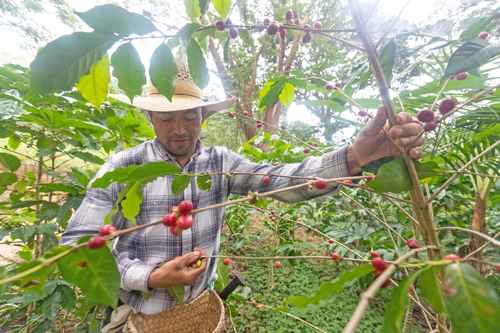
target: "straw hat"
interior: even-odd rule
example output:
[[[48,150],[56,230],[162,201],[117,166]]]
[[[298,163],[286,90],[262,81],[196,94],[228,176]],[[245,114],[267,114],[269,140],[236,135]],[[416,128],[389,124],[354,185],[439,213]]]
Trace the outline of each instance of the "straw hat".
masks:
[[[235,97],[220,101],[210,101],[202,95],[202,91],[194,82],[184,61],[177,59],[177,74],[173,84],[174,86],[174,93],[171,101],[161,94],[153,84],[147,86],[145,96],[135,97],[132,104],[128,97],[123,95],[111,95],[112,97],[125,103],[147,111],[160,112],[166,112],[183,111],[201,107],[204,120],[215,112],[227,109],[235,102]]]

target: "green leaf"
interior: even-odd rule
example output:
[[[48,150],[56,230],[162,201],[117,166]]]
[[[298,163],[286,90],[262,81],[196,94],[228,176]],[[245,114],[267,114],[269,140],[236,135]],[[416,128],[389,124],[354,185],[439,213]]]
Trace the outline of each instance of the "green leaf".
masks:
[[[103,103],[107,96],[108,92],[108,87],[110,79],[109,70],[109,60],[107,54],[101,59],[97,63],[93,64],[88,74],[81,77],[77,85],[78,90],[84,98],[90,102],[97,108]]]
[[[93,182],[92,187],[97,188],[105,188],[114,182],[120,182],[122,183],[127,182],[142,181],[146,182],[148,180],[150,181],[158,177],[170,175],[181,172],[180,168],[174,164],[168,162],[160,161],[158,162],[154,162],[141,165],[130,165],[126,167],[118,168],[108,172]]]
[[[186,11],[186,13],[191,20],[192,22],[196,22],[201,15],[201,12],[199,0],[184,0],[185,7]]]
[[[70,169],[72,170],[71,175],[74,180],[78,184],[79,184],[84,187],[86,187],[87,186],[89,182],[89,178],[86,174],[79,170],[75,168]]]
[[[196,179],[198,188],[199,188],[204,191],[209,191],[212,185],[212,181],[210,175],[204,175],[200,176],[197,176]]]
[[[207,86],[209,80],[209,76],[207,67],[206,62],[201,49],[199,45],[195,39],[190,39],[189,43],[187,47],[187,58],[188,62],[189,70],[193,79],[197,86],[203,88]]]
[[[448,62],[444,75],[446,77],[453,75],[459,72],[468,71],[475,71],[482,65],[488,62],[491,58],[500,54],[500,45],[493,45],[489,46],[487,42],[480,39],[474,39],[476,40],[469,41],[460,46],[451,56]]]
[[[184,286],[180,285],[178,285],[171,287],[167,288],[167,290],[171,296],[175,298],[177,302],[177,304],[183,304],[184,302],[184,292],[185,294]]]
[[[372,266],[368,264],[357,266],[351,270],[342,272],[336,279],[331,282],[323,282],[320,286],[319,290],[312,296],[290,296],[284,301],[283,306],[292,305],[300,308],[304,308],[311,304],[318,305],[322,301],[327,300],[343,290],[348,285],[371,272],[373,270]]]
[[[391,161],[383,164],[379,169],[376,176],[375,180],[368,182],[367,185],[373,189],[378,192],[388,192],[399,193],[411,189],[411,181],[408,174],[406,166],[402,158],[396,158]]]
[[[494,288],[487,283],[473,267],[468,264],[460,263],[455,263],[446,267],[445,272],[444,292],[446,296],[445,301],[449,317],[454,333],[488,333],[498,331],[498,318],[500,318],[500,300]]]
[[[63,192],[67,193],[76,194],[81,190],[77,187],[71,184],[67,183],[68,184],[60,183],[47,183],[45,184],[40,184],[39,191],[43,193],[58,192]]]
[[[222,18],[226,18],[226,17],[229,13],[231,9],[231,0],[212,0],[212,2],[213,6]]]
[[[271,80],[266,83],[262,89],[259,94],[259,108],[270,107],[279,101],[278,99],[281,92],[285,83],[285,78],[281,77],[275,80]]]
[[[146,83],[145,68],[141,61],[139,54],[131,42],[123,44],[114,52],[111,58],[111,63],[113,67],[113,74],[118,80],[118,85],[120,89],[122,89],[132,102],[135,96],[140,96],[142,92],[142,86]]]
[[[439,166],[437,162],[433,161],[421,162],[415,161],[415,165],[419,179],[421,179],[440,175],[443,171]]]
[[[15,135],[13,135],[9,137],[8,144],[9,148],[13,149],[11,150],[15,150],[19,147],[20,143],[20,139]]]
[[[288,107],[290,103],[294,100],[295,96],[295,86],[288,82],[285,82],[281,91],[279,95],[279,100],[284,107]]]
[[[173,180],[172,185],[172,190],[175,195],[178,195],[182,193],[186,188],[189,184],[191,180],[191,177],[187,175],[176,175]]]
[[[129,186],[129,189],[126,194],[126,198],[121,202],[123,216],[136,225],[136,217],[140,210],[141,205],[143,200],[143,196],[142,191],[144,184],[140,182],[136,182],[132,184],[134,185]]]
[[[389,303],[385,306],[384,321],[383,326],[380,331],[384,333],[397,333],[402,332],[402,325],[403,319],[408,302],[408,290],[412,285],[417,277],[423,272],[429,269],[429,267],[427,267],[413,273],[400,282],[398,287],[393,290]]]
[[[162,44],[157,47],[152,56],[150,64],[149,72],[151,80],[154,85],[159,91],[163,95],[170,101],[174,92],[174,88],[173,83],[176,77],[177,71],[177,66],[170,49],[166,44]]]
[[[118,38],[111,34],[105,34],[97,32],[76,32],[72,34],[60,37],[49,43],[39,51],[35,59],[30,65],[31,71],[31,84],[33,89],[41,93],[47,93],[58,92],[66,90],[71,90],[81,77],[89,72],[92,65],[102,58]]]
[[[13,172],[17,170],[20,167],[21,163],[19,159],[15,155],[4,153],[0,153],[0,164],[1,164],[8,169]]]
[[[68,153],[84,161],[97,164],[104,164],[105,162],[104,160],[97,156],[91,153],[84,151],[72,150]]]
[[[395,59],[397,54],[397,45],[392,38],[381,50],[380,60],[384,75],[390,88],[393,74],[393,68],[395,63]]]
[[[69,246],[56,246],[47,251],[43,256],[44,257],[25,263],[16,266],[15,273],[21,273],[36,267],[42,266],[42,268],[37,271],[26,276],[16,281],[16,283],[23,287],[26,291],[31,290],[39,293],[43,293],[43,289],[49,276],[53,273],[55,269],[55,265],[50,265],[43,268],[43,263],[44,261],[69,249]]]
[[[157,30],[153,23],[147,18],[141,15],[134,13],[132,13],[118,6],[110,4],[97,6],[85,12],[75,12],[79,17],[95,30],[99,32],[110,33],[115,33],[126,36],[131,34],[144,35],[153,32]]]
[[[86,247],[81,248],[58,261],[58,266],[61,273],[65,280],[79,287],[84,294],[88,297],[91,302],[115,307],[118,299],[118,292],[120,285],[120,276],[114,258],[107,246],[97,249],[90,249]]]
[[[12,184],[16,182],[17,181],[17,177],[16,174],[9,172],[1,172],[0,175],[0,186],[7,186]]]
[[[428,303],[432,306],[433,310],[439,313],[444,313],[446,309],[445,308],[443,296],[439,282],[438,275],[439,269],[438,267],[434,267],[429,270],[427,270],[422,273],[418,282],[418,286],[423,296]]]

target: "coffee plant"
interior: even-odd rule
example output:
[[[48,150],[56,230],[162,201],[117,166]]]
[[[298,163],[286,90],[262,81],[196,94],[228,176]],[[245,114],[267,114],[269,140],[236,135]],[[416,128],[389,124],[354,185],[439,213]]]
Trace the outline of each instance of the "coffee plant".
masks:
[[[218,286],[224,286],[233,267],[248,268],[252,262],[267,262],[273,278],[309,262],[329,265],[328,272],[308,294],[289,295],[273,306],[258,303],[245,287],[226,301],[230,314],[243,302],[280,313],[310,330],[354,332],[363,326],[365,312],[381,290],[391,289],[383,299],[384,318],[377,323],[380,332],[406,332],[412,316],[422,316],[421,330],[431,332],[495,332],[500,315],[498,246],[500,96],[499,81],[498,6],[467,18],[446,37],[405,31],[379,34],[366,30],[370,13],[353,0],[346,3],[329,1],[274,4],[268,17],[246,3],[227,0],[184,0],[186,12],[191,21],[179,29],[165,28],[151,12],[135,13],[109,3],[75,14],[92,29],[58,37],[39,49],[29,68],[11,64],[0,67],[1,144],[0,149],[0,236],[10,244],[21,244],[18,262],[0,267],[0,328],[12,332],[64,331],[67,319],[77,323],[77,331],[100,331],[104,308],[117,306],[121,278],[110,250],[113,239],[162,223],[175,237],[191,227],[194,214],[214,206],[197,207],[185,200],[151,225],[135,222],[141,208],[144,185],[160,177],[173,177],[172,193],[181,194],[193,179],[200,190],[211,189],[211,174],[186,174],[175,164],[164,162],[126,166],[95,177],[96,170],[111,155],[155,136],[143,114],[112,97],[112,93],[123,92],[131,101],[142,93],[147,75],[165,98],[172,99],[177,54],[185,54],[190,73],[198,87],[207,88],[210,79],[209,64],[213,62],[226,94],[237,96],[235,107],[209,118],[204,134],[210,143],[223,143],[220,137],[209,132],[231,129],[240,135],[231,143],[252,161],[269,164],[296,163],[351,141],[333,142],[344,129],[354,128],[357,133],[379,108],[385,109],[391,127],[398,112],[408,112],[424,125],[426,143],[422,160],[413,161],[402,146],[400,157],[382,159],[365,166],[361,175],[330,179],[303,178],[302,184],[229,198],[225,203],[227,231],[223,243],[232,242],[232,253],[220,254]],[[74,245],[59,245],[59,236],[89,187],[105,188],[116,182],[123,184],[118,200],[103,222],[99,235],[84,236]],[[324,304],[355,285],[365,289],[349,319],[337,328],[320,328],[290,311],[325,311]],[[326,188],[329,183],[340,185],[335,195],[300,203],[283,203],[270,200],[271,195],[284,191]],[[292,103],[304,104],[321,120],[318,128],[286,126],[283,117]],[[248,256],[247,251],[260,236],[245,233],[257,223],[262,226],[254,232],[272,235],[271,252]],[[147,38],[158,42],[146,71],[135,41]],[[111,221],[118,213],[135,225],[118,231]],[[263,190],[280,174],[260,174]],[[181,303],[183,288],[171,288]]]

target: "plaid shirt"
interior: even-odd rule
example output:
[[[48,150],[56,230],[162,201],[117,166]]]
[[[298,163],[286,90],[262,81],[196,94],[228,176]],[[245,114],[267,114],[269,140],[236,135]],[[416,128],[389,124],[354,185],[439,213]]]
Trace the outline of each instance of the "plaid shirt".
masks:
[[[267,186],[261,184],[262,176],[252,175],[235,175],[228,177],[225,173],[233,171],[259,173],[273,173],[294,176],[315,176],[324,178],[343,177],[348,176],[345,148],[316,157],[309,157],[301,163],[274,165],[259,164],[251,162],[241,156],[222,147],[214,147],[204,148],[199,141],[195,153],[181,170],[191,173],[221,173],[212,177],[212,188],[206,192],[198,189],[194,178],[181,195],[174,195],[171,191],[172,176],[160,177],[144,186],[143,191],[143,200],[140,211],[136,219],[138,224],[147,224],[159,220],[182,200],[191,200],[196,208],[224,202],[230,193],[245,195],[250,191],[268,191],[272,189],[298,184],[301,180],[282,177],[271,177],[271,184]],[[173,306],[176,302],[165,289],[148,289],[148,278],[153,269],[167,261],[192,251],[196,247],[202,248],[210,257],[219,254],[220,239],[224,218],[224,208],[217,208],[195,214],[192,228],[184,231],[181,236],[174,236],[161,224],[119,237],[114,243],[112,252],[116,260],[121,277],[120,296],[121,300],[132,307],[135,311],[147,314],[154,314]],[[106,214],[111,210],[123,185],[114,183],[105,189],[89,188],[81,205],[70,220],[68,226],[61,239],[61,244],[71,244],[84,235],[97,234]],[[175,158],[168,153],[158,141],[154,139],[112,156],[101,168],[97,174],[96,178],[115,168],[164,160],[178,164]],[[193,285],[185,287],[185,301],[191,300],[200,294],[215,279],[216,263],[215,259],[209,259],[206,270]],[[294,202],[312,198],[332,192],[336,187],[330,184],[327,189],[321,190],[302,188],[277,194],[273,198],[286,202]],[[131,227],[131,223],[118,212],[113,220],[113,224],[118,228]]]

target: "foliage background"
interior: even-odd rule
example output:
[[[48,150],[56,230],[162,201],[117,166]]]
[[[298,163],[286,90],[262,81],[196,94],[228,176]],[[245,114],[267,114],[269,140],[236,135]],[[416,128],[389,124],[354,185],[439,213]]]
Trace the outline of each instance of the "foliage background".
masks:
[[[29,90],[30,73],[27,67],[5,63],[0,69],[0,152],[17,156],[23,166],[15,169],[15,180],[6,169],[0,175],[0,239],[20,245],[19,256],[26,260],[38,257],[55,245],[72,211],[77,208],[94,173],[110,154],[133,146],[154,135],[146,120],[139,112],[114,102],[107,103],[98,109],[90,105],[75,91],[40,98]],[[256,130],[257,136],[249,140],[244,133],[246,124],[222,114],[212,117],[205,126],[203,136],[206,144],[226,145],[258,162],[293,162],[348,144],[366,121],[357,116],[358,108],[341,95],[324,90],[324,81],[341,82],[346,94],[373,112],[380,103],[365,56],[338,43],[315,37],[310,44],[301,46],[291,74],[298,79],[320,78],[296,89],[294,105],[284,111],[279,124],[288,130],[273,136]],[[335,250],[344,256],[352,255],[343,248],[326,244],[327,237],[335,239],[365,255],[372,249],[380,250],[388,260],[405,251],[405,244],[399,239],[393,240],[382,225],[369,212],[373,212],[406,238],[414,237],[410,221],[396,208],[381,197],[354,189],[345,188],[337,195],[291,205],[274,202],[265,202],[266,214],[251,207],[229,207],[223,243],[223,253],[235,255],[262,255],[272,253],[283,255],[316,254]],[[391,29],[394,17],[384,17],[373,3],[365,5],[366,12],[372,11],[370,29],[374,39],[381,40],[380,48],[396,46],[397,56],[388,58],[392,75],[392,88],[398,93],[406,110],[414,114],[440,96],[441,78],[451,53],[462,43],[484,30],[490,31],[493,43],[499,39],[499,6],[493,1],[463,1],[444,15],[439,15],[416,27],[400,21]],[[305,332],[308,328],[288,315],[260,304],[277,307],[290,295],[314,294],[321,282],[332,280],[351,266],[345,263],[288,261],[279,272],[264,262],[237,262],[234,268],[245,276],[247,285],[234,294],[228,304],[237,331]],[[98,331],[104,316],[104,307],[95,305],[75,287],[62,280],[59,272],[54,272],[46,286],[8,286],[0,295],[0,327],[11,332],[25,332],[68,331]],[[429,134],[424,161],[437,163],[439,172],[424,181],[433,190],[466,161],[499,138],[500,93],[498,89],[491,95],[461,112],[435,134]],[[227,34],[214,35],[215,50],[226,60],[227,82],[218,79],[213,57],[208,57],[212,80],[208,92],[220,96],[226,91],[241,97],[251,74],[248,64],[254,58],[258,48],[262,50],[256,73],[256,84],[251,96],[253,116],[262,120],[262,112],[258,112],[259,92],[276,73],[276,41],[264,35],[240,33],[240,37],[225,46]],[[488,178],[493,180],[488,189],[486,219],[488,233],[492,235],[500,230],[498,178],[467,176],[458,178],[434,203],[436,225],[469,228],[474,207],[475,194]],[[22,46],[32,52],[59,35],[35,18],[44,13],[57,13],[61,28],[67,31],[85,29],[65,1],[48,1],[41,5],[35,1],[7,1],[0,4],[1,27],[23,32]],[[320,20],[323,27],[352,27],[349,13],[343,1],[308,1],[239,1],[234,3],[231,19],[238,23],[252,24],[267,16],[283,22],[286,10],[293,8],[311,21]],[[291,307],[290,312],[329,332],[339,331],[347,322],[361,292],[370,284],[370,278],[362,279],[320,305],[302,310]],[[451,82],[443,93],[463,101],[482,88],[499,83],[498,55],[463,82]],[[163,22],[167,32],[175,31],[187,21],[185,16],[172,21],[170,13],[184,7],[182,2],[163,3],[150,0],[146,3],[135,1],[116,1],[131,10],[152,12],[154,21]],[[391,293],[384,290],[364,318],[359,331],[372,332],[381,327],[384,304]],[[447,253],[466,253],[470,239],[467,234],[443,232],[440,239]],[[498,154],[490,154],[474,167],[474,172],[498,176],[499,165]],[[290,113],[305,107],[319,119],[319,123],[289,122]],[[416,309],[408,323],[408,331],[426,331]],[[327,236],[320,236],[290,222],[297,219]],[[486,277],[498,291],[500,285],[497,275],[486,272]],[[486,247],[484,257],[498,263],[498,254]],[[218,17],[214,11],[209,11],[207,20],[213,23]],[[364,205],[355,209],[348,194]],[[343,33],[342,38],[355,41],[353,33]],[[319,149],[305,153],[311,142]],[[268,213],[272,211],[278,218],[273,220]],[[272,149],[262,149],[261,142]],[[12,57],[8,62],[17,63]]]

